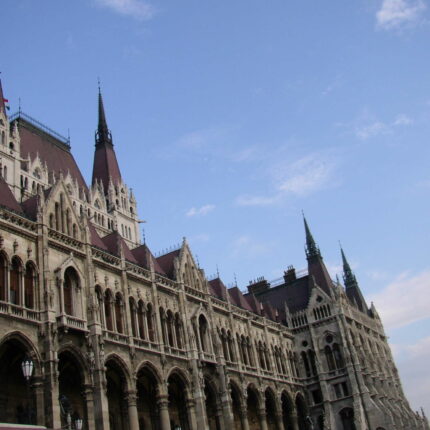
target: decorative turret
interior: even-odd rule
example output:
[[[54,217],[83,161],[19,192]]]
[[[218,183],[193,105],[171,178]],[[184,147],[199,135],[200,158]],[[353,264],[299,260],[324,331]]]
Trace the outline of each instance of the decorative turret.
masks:
[[[96,142],[95,147],[92,182],[95,185],[96,179],[100,180],[103,184],[106,193],[109,188],[110,180],[115,186],[122,182],[122,178],[113,146],[112,137],[111,133],[108,128],[106,118],[101,91],[99,86],[98,103],[98,128],[95,137]]]
[[[306,254],[308,262],[308,271],[310,282],[315,284],[315,283],[329,295],[333,294],[332,293],[332,289],[333,284],[323,260],[320,250],[315,241],[313,237],[309,227],[306,219],[304,215],[303,216],[304,224],[306,236]],[[312,287],[310,284],[310,288]]]
[[[355,304],[358,309],[363,312],[367,312],[367,305],[359,287],[358,283],[354,274],[348,262],[342,247],[341,248],[341,253],[343,265],[343,278],[344,280],[346,293],[350,301]]]

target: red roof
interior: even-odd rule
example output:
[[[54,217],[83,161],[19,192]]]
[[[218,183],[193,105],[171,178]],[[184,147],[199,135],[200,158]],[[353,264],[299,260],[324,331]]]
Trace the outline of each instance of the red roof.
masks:
[[[103,241],[97,232],[96,229],[92,223],[88,223],[90,235],[91,244],[97,247],[107,251],[108,249]]]
[[[155,272],[164,275],[166,275],[156,259],[154,257],[149,249],[146,244],[144,244],[131,250],[131,252],[137,261],[139,265],[148,269],[150,268],[150,261],[152,260],[154,267]]]
[[[120,256],[120,247],[121,245],[123,250],[125,259],[133,263],[138,264],[137,260],[136,260],[125,241],[117,231],[115,231],[106,236],[101,239],[109,252],[117,256]]]
[[[179,256],[180,250],[181,249],[178,249],[173,251],[156,258],[157,261],[164,272],[170,279],[174,279],[174,259]]]
[[[220,278],[219,277],[209,281],[209,289],[211,294],[216,297],[222,300],[226,301],[228,300],[228,296],[227,289]]]
[[[21,157],[25,160],[29,155],[32,161],[38,154],[40,159],[47,164],[49,172],[54,172],[58,177],[61,172],[64,176],[69,172],[73,179],[77,180],[79,186],[87,191],[87,186],[74,158],[67,145],[20,117],[18,120],[19,131],[21,140]]]
[[[23,214],[23,210],[19,203],[18,203],[8,185],[3,178],[3,177],[0,176],[0,205],[1,205],[16,212],[20,214]]]
[[[103,184],[105,192],[107,192],[110,178],[111,178],[114,184],[121,182],[121,176],[120,171],[114,149],[113,150],[113,145],[109,143],[104,144],[96,145],[94,156],[93,171],[92,183],[94,183],[96,179],[101,180]]]
[[[248,310],[252,312],[253,310],[252,308],[241,292],[238,287],[228,288],[228,292],[230,296],[231,300],[232,303],[244,309]]]

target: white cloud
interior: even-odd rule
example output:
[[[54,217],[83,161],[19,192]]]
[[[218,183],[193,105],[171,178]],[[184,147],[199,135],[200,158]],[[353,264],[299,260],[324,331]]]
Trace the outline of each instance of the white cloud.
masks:
[[[361,121],[360,120],[361,124],[355,126],[355,135],[362,140],[366,140],[377,136],[389,134],[393,133],[395,128],[405,126],[409,126],[414,123],[413,119],[408,116],[404,114],[398,114],[394,120],[390,122],[386,123],[377,120],[367,121]]]
[[[215,205],[211,204],[207,204],[203,206],[202,206],[199,208],[193,207],[188,210],[186,214],[187,217],[202,216],[207,215],[207,214],[215,209]]]
[[[281,203],[287,196],[292,195],[300,197],[304,197],[328,186],[333,183],[333,172],[337,164],[335,157],[320,153],[312,153],[291,163],[283,161],[272,164],[268,167],[269,175],[273,177],[274,187],[273,193],[266,196],[262,195],[242,195],[236,198],[236,204],[240,206],[268,206]]]
[[[236,200],[236,204],[240,206],[269,206],[277,203],[281,200],[281,196],[282,195],[278,194],[273,196],[257,196],[245,195],[239,196]]]
[[[413,276],[406,272],[399,276],[381,291],[369,298],[374,302],[386,328],[395,328],[402,327],[414,322],[430,318],[430,294],[428,293],[430,289],[430,269]]]
[[[421,406],[425,408],[427,413],[430,412],[430,372],[428,372],[428,364],[430,360],[430,337],[426,337],[418,340],[416,343],[407,345],[390,345],[401,376],[403,386],[407,396],[413,408],[417,409]]]
[[[152,5],[147,2],[143,0],[95,0],[98,5],[108,8],[122,15],[129,16],[139,20],[148,20],[152,18],[155,13],[155,9]]]
[[[288,176],[283,178],[281,177],[279,188],[280,191],[301,196],[307,195],[325,187],[329,181],[335,164],[334,160],[324,157],[320,154],[312,154],[296,161],[283,171],[282,176],[287,172]]]
[[[426,8],[426,6],[423,0],[383,0],[381,7],[376,14],[377,24],[381,29],[392,29],[399,28],[407,24],[414,24],[418,22],[422,14]]]
[[[233,241],[232,248],[232,257],[242,257],[254,258],[267,253],[270,252],[271,245],[267,243],[259,242],[254,239],[248,235],[242,235]]]

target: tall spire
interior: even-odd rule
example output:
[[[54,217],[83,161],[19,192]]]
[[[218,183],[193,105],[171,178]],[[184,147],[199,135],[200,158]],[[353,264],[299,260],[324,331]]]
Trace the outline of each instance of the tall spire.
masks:
[[[304,222],[306,237],[306,254],[308,258],[316,256],[321,256],[320,251],[313,237],[304,214],[303,213],[303,218]]]
[[[343,265],[343,276],[345,284],[346,285],[352,285],[352,284],[357,282],[354,274],[348,262],[344,252],[342,246],[340,246],[342,259]]]
[[[1,78],[0,79],[0,112],[3,112],[6,116],[6,111],[4,95],[3,94]]]
[[[357,306],[360,311],[365,312],[367,311],[367,304],[363,296],[355,276],[348,262],[344,252],[342,246],[340,246],[343,265],[343,277],[345,285],[345,290],[347,295],[351,302]]]
[[[94,158],[92,184],[100,180],[103,184],[105,194],[108,192],[110,181],[115,185],[122,182],[121,175],[112,142],[112,137],[107,125],[107,124],[103,101],[99,82],[98,95],[98,126],[96,134],[96,141]]]
[[[112,144],[112,137],[107,125],[106,117],[104,108],[103,99],[100,86],[100,82],[99,81],[98,92],[98,127],[96,135],[96,145],[110,143],[108,144]]]

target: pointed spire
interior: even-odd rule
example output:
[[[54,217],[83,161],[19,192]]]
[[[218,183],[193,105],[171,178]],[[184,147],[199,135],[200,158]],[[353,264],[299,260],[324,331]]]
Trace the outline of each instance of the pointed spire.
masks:
[[[320,251],[313,237],[303,212],[302,211],[305,229],[306,237],[306,254],[308,258],[316,256],[321,256]]]
[[[342,259],[343,265],[343,275],[344,281],[346,286],[350,286],[353,284],[357,282],[354,274],[348,262],[344,252],[342,246],[340,245]]]
[[[368,308],[359,286],[356,278],[347,260],[344,252],[342,246],[340,246],[343,265],[343,278],[344,280],[346,293],[350,301],[362,312],[366,312]]]
[[[108,143],[112,144],[112,139],[111,134],[108,128],[106,118],[101,90],[100,86],[100,82],[99,80],[98,93],[98,127],[96,137],[96,144],[104,144]]]
[[[6,116],[6,110],[5,101],[3,93],[2,86],[1,77],[0,80],[0,112],[3,112]]]

